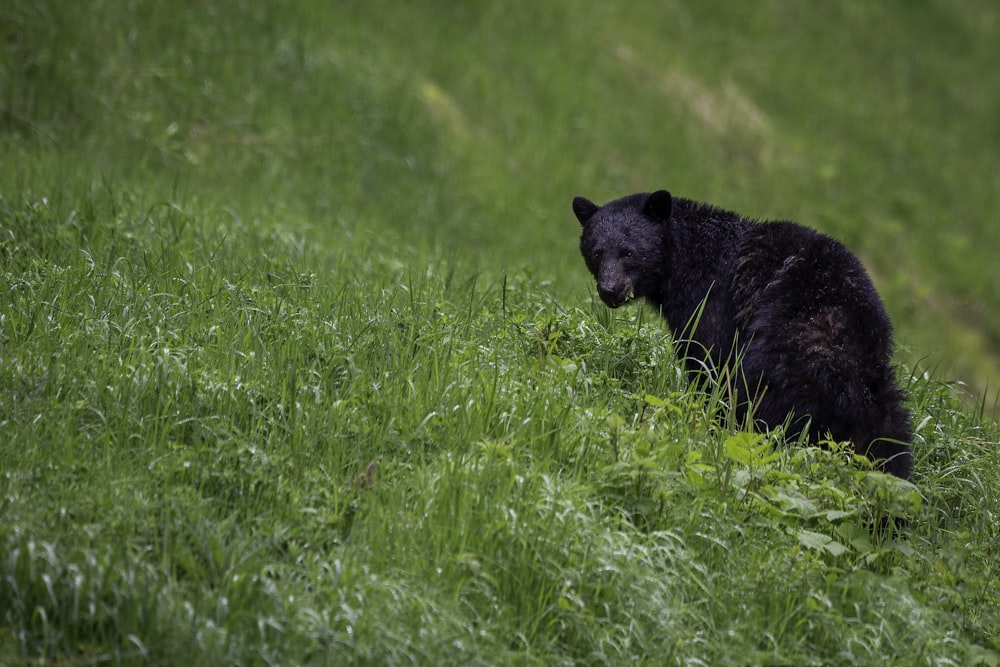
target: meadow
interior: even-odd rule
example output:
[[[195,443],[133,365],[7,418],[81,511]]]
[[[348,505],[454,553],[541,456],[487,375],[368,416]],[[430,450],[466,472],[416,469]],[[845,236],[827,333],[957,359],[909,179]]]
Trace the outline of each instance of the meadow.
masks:
[[[678,664],[689,665],[1000,665],[1000,454],[995,395],[1000,372],[1000,277],[993,268],[1000,241],[1000,82],[994,75],[1000,10],[977,2],[637,2],[625,9],[602,3],[213,2],[11,0],[0,7],[0,370],[0,665]],[[898,371],[914,414],[916,467],[912,484],[879,474],[834,442],[824,449],[783,446],[781,432],[754,433],[730,418],[725,386],[693,386],[683,374],[658,314],[640,307],[610,311],[600,305],[576,247],[579,229],[568,204],[579,193],[597,201],[659,187],[761,218],[793,219],[841,238],[867,265],[897,326]],[[905,520],[903,532],[875,530],[886,515]]]

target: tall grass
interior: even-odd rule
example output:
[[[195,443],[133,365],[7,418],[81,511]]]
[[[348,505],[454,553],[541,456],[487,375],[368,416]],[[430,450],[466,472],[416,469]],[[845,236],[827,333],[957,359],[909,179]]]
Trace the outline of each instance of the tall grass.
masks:
[[[36,201],[5,202],[3,393],[5,660],[76,660],[125,664],[195,662],[609,662],[873,661],[933,656],[990,656],[997,620],[989,545],[995,543],[996,430],[961,411],[949,387],[916,377],[911,384],[919,427],[917,490],[828,451],[781,448],[778,436],[750,435],[727,423],[723,394],[688,388],[658,321],[640,312],[611,317],[595,304],[567,310],[524,274],[488,275],[439,261],[419,270],[392,268],[378,253],[336,280],[320,281],[316,269],[365,255],[361,249],[316,252],[291,235],[254,230],[219,211],[199,220],[174,203],[140,206],[128,196],[95,194],[70,212]],[[880,538],[867,529],[885,511],[910,518],[908,539]]]
[[[989,38],[996,11],[964,5],[704,6],[691,3],[639,3],[628,11],[553,2],[531,9],[482,4],[155,3],[103,0],[84,5],[17,1],[3,5],[0,50],[0,306],[0,664],[996,664],[1000,659],[997,566],[998,431],[987,402],[970,409],[965,384],[947,381],[949,360],[933,376],[912,361],[945,346],[970,378],[987,376],[994,363],[990,288],[996,92]],[[607,310],[594,298],[577,252],[568,201],[576,193],[602,198],[655,185],[760,215],[794,217],[843,236],[869,260],[908,348],[899,365],[916,423],[914,484],[881,475],[834,443],[823,449],[782,446],[782,433],[748,433],[729,417],[725,387],[689,385],[656,313]],[[906,523],[904,534],[877,530],[887,515]],[[952,149],[970,169],[943,168]]]

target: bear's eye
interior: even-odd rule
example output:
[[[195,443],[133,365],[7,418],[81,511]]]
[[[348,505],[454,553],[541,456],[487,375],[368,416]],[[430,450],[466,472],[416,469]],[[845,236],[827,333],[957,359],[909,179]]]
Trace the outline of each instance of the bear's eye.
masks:
[[[633,252],[629,250],[628,250],[624,252],[624,257],[627,258],[632,258],[633,256]]]

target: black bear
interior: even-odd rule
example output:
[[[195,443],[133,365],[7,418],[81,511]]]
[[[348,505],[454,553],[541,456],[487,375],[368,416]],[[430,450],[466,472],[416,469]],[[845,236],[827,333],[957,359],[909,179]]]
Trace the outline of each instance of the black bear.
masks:
[[[910,417],[891,365],[893,346],[891,323],[873,284],[857,257],[837,240],[792,222],[758,222],[713,206],[671,196],[667,191],[629,195],[600,206],[583,197],[574,198],[572,208],[583,227],[580,248],[604,304],[615,309],[633,298],[643,298],[665,317],[680,355],[691,372],[735,366],[739,368],[735,409],[741,421],[749,414],[764,429],[788,423],[790,436],[808,427],[812,442],[828,435],[838,441],[851,441],[857,451],[878,462],[884,471],[907,480],[913,468]]]

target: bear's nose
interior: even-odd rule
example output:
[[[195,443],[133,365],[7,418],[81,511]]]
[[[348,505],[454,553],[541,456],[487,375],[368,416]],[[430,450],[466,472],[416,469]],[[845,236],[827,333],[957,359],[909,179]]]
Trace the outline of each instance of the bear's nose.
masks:
[[[624,303],[628,298],[629,287],[625,284],[610,282],[600,282],[597,287],[600,298],[608,307],[616,308]]]

